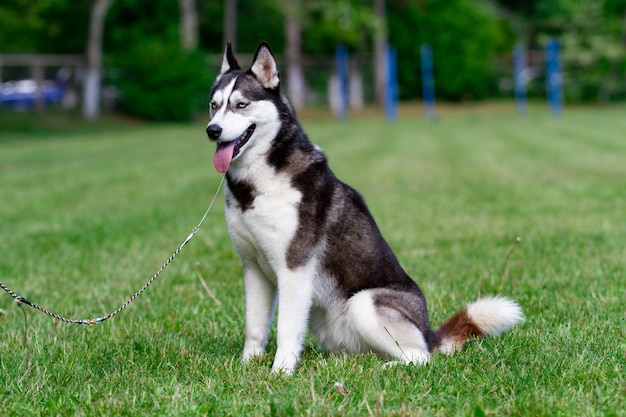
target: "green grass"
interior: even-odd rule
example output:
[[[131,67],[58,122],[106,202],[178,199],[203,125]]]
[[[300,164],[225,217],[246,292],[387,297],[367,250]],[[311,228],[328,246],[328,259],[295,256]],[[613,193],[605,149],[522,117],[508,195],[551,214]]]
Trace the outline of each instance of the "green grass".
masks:
[[[27,307],[19,308],[6,293],[0,296],[0,415],[127,415],[564,415],[626,415],[626,119],[624,107],[567,110],[562,118],[552,120],[543,107],[520,119],[507,110],[455,109],[434,122],[407,115],[394,124],[370,118],[341,123],[330,120],[304,121],[309,137],[324,148],[337,175],[361,191],[400,261],[425,291],[435,326],[477,295],[501,293],[520,302],[528,321],[503,336],[470,342],[462,352],[449,356],[437,355],[426,367],[403,366],[382,370],[383,361],[373,355],[345,356],[325,353],[309,338],[297,373],[289,378],[269,375],[276,340],[273,329],[267,357],[246,366],[240,365],[244,323],[242,271],[227,234],[221,196],[198,234],[146,293],[113,320],[89,328],[59,323]],[[186,125],[114,125],[110,122],[96,126],[34,126],[17,121],[10,130],[0,128],[0,280],[30,300],[63,315],[79,318],[99,317],[118,307],[154,273],[199,221],[220,179],[211,164],[213,148],[205,139],[203,122]],[[517,235],[522,238],[501,278],[505,255]],[[219,303],[202,288],[199,275],[206,281]],[[28,317],[28,334],[24,347],[24,310]],[[335,381],[344,385],[347,397],[334,387]]]

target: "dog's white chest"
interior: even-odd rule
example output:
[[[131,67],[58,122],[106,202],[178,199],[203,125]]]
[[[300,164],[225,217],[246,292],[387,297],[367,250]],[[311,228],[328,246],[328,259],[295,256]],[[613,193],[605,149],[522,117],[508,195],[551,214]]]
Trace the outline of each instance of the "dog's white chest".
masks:
[[[255,192],[254,200],[249,207],[243,208],[229,195],[233,192],[227,188],[225,192],[231,201],[226,210],[226,216],[230,234],[237,251],[244,262],[249,261],[257,262],[265,271],[268,267],[275,272],[286,265],[286,255],[288,247],[298,228],[298,209],[301,199],[301,193],[292,187],[287,177],[273,175],[269,181],[255,181],[253,184]]]

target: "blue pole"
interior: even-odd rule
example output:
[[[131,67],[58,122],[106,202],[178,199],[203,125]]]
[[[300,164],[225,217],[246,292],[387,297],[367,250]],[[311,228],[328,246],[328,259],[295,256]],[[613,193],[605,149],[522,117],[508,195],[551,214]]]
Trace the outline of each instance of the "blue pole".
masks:
[[[425,115],[428,118],[435,118],[435,94],[434,73],[433,64],[432,49],[429,44],[425,44],[420,47],[421,67],[422,79],[423,99]]]
[[[528,81],[527,76],[525,52],[523,47],[521,44],[517,44],[513,50],[514,80],[515,97],[517,113],[524,116],[527,112],[527,83]]]
[[[559,116],[562,111],[563,102],[562,81],[562,74],[560,60],[560,46],[557,40],[550,38],[545,48],[546,58],[546,85],[549,108],[553,116]]]
[[[346,45],[339,45],[336,49],[336,67],[338,87],[339,96],[338,109],[338,118],[342,120],[347,119],[348,109],[348,51]]]
[[[385,102],[386,116],[388,121],[393,121],[397,120],[398,91],[397,90],[397,54],[395,46],[388,45],[386,53],[387,69],[386,73],[387,79],[387,84]]]

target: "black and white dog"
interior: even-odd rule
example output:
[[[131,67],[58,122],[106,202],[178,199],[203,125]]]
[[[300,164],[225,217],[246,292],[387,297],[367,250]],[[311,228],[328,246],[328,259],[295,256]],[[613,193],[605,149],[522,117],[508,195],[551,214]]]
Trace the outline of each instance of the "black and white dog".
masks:
[[[206,129],[209,139],[218,143],[213,163],[216,170],[226,174],[226,218],[232,240],[243,265],[246,305],[246,327],[243,361],[264,354],[275,305],[278,305],[277,346],[272,371],[291,374],[298,362],[308,328],[328,351],[359,353],[374,352],[395,362],[424,364],[435,351],[449,353],[460,348],[468,338],[475,336],[496,335],[523,321],[522,309],[515,303],[503,297],[484,298],[470,304],[447,321],[437,330],[431,329],[424,295],[418,286],[405,272],[381,234],[363,199],[357,192],[334,176],[321,149],[309,141],[296,118],[294,110],[281,90],[277,64],[267,43],[260,43],[249,69],[241,69],[228,44],[220,71],[212,89],[210,102],[211,120]]]

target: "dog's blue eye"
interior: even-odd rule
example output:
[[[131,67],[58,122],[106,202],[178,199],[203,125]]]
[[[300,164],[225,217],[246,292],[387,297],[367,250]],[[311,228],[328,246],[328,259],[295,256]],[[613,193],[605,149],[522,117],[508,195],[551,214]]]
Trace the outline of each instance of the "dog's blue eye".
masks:
[[[248,103],[241,102],[239,103],[238,103],[236,107],[240,109],[246,108],[248,105]]]
[[[215,110],[217,107],[216,103],[215,102],[211,102],[209,105],[211,110]]]

